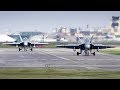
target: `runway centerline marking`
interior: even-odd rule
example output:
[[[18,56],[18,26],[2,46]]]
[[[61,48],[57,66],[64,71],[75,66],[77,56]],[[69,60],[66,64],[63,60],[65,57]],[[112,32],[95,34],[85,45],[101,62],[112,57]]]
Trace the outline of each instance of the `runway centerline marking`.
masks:
[[[64,60],[69,61],[76,63],[78,63],[70,59],[59,56],[48,53],[41,51],[43,53],[53,56],[60,58]]]
[[[43,60],[48,60],[46,59],[40,59]]]

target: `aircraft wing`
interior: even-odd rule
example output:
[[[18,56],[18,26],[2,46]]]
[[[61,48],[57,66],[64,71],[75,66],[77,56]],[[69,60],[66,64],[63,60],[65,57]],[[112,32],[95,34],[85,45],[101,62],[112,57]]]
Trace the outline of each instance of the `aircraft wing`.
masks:
[[[56,47],[67,48],[75,49],[79,49],[80,47],[80,45],[78,44],[69,44],[67,45],[56,45]]]
[[[106,45],[98,44],[94,44],[92,49],[100,49],[111,48],[115,48],[115,46],[111,45]]]
[[[24,46],[24,43],[22,42],[15,42],[11,43],[2,43],[6,45],[17,46]],[[42,45],[46,45],[50,43],[45,43],[33,42],[35,43],[28,42],[28,46],[29,46]]]
[[[79,44],[81,45],[77,44],[70,44],[66,45],[56,45],[56,47],[66,48],[77,49],[81,48],[84,44]],[[100,49],[111,48],[115,48],[115,46],[111,45],[106,45],[98,44],[94,44],[92,48],[93,49]],[[83,47],[83,49],[84,49],[84,48]]]
[[[50,43],[45,43],[33,42],[29,42],[28,45],[29,46],[35,47],[40,45],[40,46],[49,44]]]
[[[15,42],[11,43],[2,43],[6,45],[16,46],[16,45],[20,46],[21,44],[21,42]]]

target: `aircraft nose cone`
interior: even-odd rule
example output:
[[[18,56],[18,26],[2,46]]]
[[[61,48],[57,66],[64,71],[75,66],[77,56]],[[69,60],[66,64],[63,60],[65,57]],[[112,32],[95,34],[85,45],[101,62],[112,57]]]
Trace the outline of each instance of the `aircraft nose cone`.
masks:
[[[85,45],[85,48],[90,48],[90,45]]]
[[[24,45],[27,46],[28,44],[28,42],[24,42]]]

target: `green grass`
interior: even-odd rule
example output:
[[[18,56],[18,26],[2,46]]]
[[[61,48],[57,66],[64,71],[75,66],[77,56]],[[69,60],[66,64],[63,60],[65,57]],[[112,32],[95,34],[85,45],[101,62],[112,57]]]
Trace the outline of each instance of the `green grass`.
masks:
[[[57,48],[55,47],[56,43],[49,43],[48,45],[44,45],[43,48]]]
[[[112,42],[110,41],[107,41],[103,42],[94,42],[94,44],[98,44],[111,45],[116,45],[120,46],[120,42],[114,42],[116,41]]]
[[[5,45],[4,46],[1,42],[0,44],[0,48],[15,48],[15,46]]]
[[[105,49],[100,51],[101,52],[111,54],[116,55],[120,55],[120,49]]]
[[[88,70],[72,69],[52,68],[1,68],[0,71],[0,79],[120,79],[120,71],[102,71],[92,70]]]

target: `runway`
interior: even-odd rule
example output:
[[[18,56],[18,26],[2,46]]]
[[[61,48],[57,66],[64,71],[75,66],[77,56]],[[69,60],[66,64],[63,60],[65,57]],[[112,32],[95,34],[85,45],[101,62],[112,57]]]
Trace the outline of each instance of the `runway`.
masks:
[[[34,48],[33,51],[18,51],[18,48],[0,48],[0,67],[52,67],[67,68],[71,68],[88,69],[92,69],[97,70],[95,69],[104,70],[115,70],[119,71],[120,69],[120,56],[118,55],[103,54],[103,53],[96,52],[96,56],[93,56],[92,54],[89,56],[84,56],[83,54],[78,56],[76,54],[72,49],[59,48]]]

